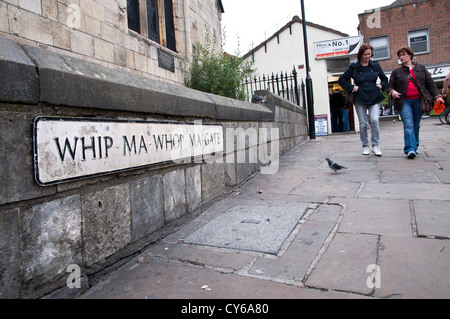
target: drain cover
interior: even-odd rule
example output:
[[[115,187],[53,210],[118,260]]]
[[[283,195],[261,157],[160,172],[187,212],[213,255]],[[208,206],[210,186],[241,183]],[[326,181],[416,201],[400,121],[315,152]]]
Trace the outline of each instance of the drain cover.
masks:
[[[291,205],[272,206],[254,205],[244,205],[234,206],[184,239],[184,243],[252,251],[272,254],[276,254],[279,250],[308,208],[306,205],[296,205]]]

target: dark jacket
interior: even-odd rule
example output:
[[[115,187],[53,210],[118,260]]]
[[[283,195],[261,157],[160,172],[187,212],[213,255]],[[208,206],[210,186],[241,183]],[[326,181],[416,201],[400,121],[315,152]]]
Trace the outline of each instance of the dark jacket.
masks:
[[[378,77],[381,80],[382,90],[385,90],[388,84],[388,79],[377,62],[370,60],[368,66],[362,66],[360,62],[352,63],[346,71],[339,79],[338,82],[346,92],[352,92],[354,85],[349,83],[350,78],[354,78],[355,85],[359,87],[358,92],[355,93],[354,102],[369,105],[373,105],[379,103],[385,99],[379,88],[377,86]]]
[[[410,74],[409,67],[401,66],[393,71],[390,77],[389,83],[387,91],[391,97],[391,91],[395,90],[401,94],[400,98],[394,99],[394,106],[396,110],[400,110],[402,107],[405,100],[408,83],[409,79],[408,77]],[[441,96],[440,95],[438,89],[434,81],[424,65],[417,63],[413,63],[414,65],[413,71],[419,85],[425,97],[430,101],[431,101]]]

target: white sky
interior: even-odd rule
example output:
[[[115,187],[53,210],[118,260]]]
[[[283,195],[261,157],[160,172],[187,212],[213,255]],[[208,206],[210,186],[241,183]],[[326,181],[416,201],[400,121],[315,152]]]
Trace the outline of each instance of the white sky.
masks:
[[[241,56],[271,36],[277,31],[291,20],[293,16],[297,15],[302,19],[301,8],[301,0],[222,0],[225,12],[223,15],[222,24],[226,34],[225,51],[232,54],[237,54],[238,46],[238,38],[240,43],[239,50],[239,55]],[[359,23],[358,14],[367,10],[389,5],[396,0],[304,0],[305,10],[305,21],[312,22],[348,34],[351,36],[357,35],[357,27]]]

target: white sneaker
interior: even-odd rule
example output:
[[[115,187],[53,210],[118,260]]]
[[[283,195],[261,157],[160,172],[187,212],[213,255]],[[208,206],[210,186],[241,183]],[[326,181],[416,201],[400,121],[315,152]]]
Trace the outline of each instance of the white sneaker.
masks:
[[[377,147],[379,146],[374,146],[372,149],[373,153],[377,156],[381,156],[382,154],[381,150]]]
[[[369,149],[369,147],[363,147],[363,151],[362,154],[365,155],[369,155],[370,154]]]

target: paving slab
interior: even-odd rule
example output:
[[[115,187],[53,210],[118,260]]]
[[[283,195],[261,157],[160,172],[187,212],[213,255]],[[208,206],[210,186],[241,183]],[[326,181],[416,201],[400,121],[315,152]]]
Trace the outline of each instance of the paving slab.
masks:
[[[346,234],[338,233],[335,237],[306,282],[306,286],[324,289],[330,289],[340,291],[352,292],[367,295],[372,294],[373,288],[367,285],[367,280],[370,274],[366,272],[368,267],[375,264],[377,260],[378,240],[378,236],[374,235],[360,234]]]
[[[313,195],[315,196],[342,197],[352,197],[356,196],[360,187],[360,183],[354,182],[346,182],[339,180],[339,175],[342,174],[337,172],[335,180],[331,181],[324,182],[323,180],[313,180],[309,182],[301,184],[288,193],[294,195],[305,196],[305,197]]]
[[[284,205],[280,206],[266,205],[237,205],[185,238],[184,239],[185,243],[226,248],[261,252],[271,254],[276,254],[284,243],[289,235],[303,216],[308,208],[308,206],[302,205]]]
[[[141,262],[136,258],[125,266],[110,275],[108,279],[97,285],[84,294],[80,299],[180,299],[191,300],[193,304],[198,300],[213,299],[314,299],[320,298],[331,299],[361,298],[354,294],[303,288],[276,282],[241,276],[234,274],[221,273],[211,269],[164,259],[154,258]],[[167,309],[171,313],[177,313],[172,309]]]
[[[416,218],[418,236],[444,238],[450,238],[450,200],[414,200],[415,220]]]
[[[177,243],[173,244],[161,242],[151,246],[142,254],[145,259],[155,257],[163,258],[173,260],[190,263],[196,265],[207,266],[229,271],[236,271],[244,268],[254,260],[255,256],[254,254],[245,254],[229,249],[213,249],[195,245],[188,245],[181,240]]]
[[[398,172],[405,171],[419,171],[432,170],[437,168],[436,163],[423,160],[424,155],[420,154],[412,161],[405,156],[399,159],[392,159],[388,161],[380,161],[376,163],[376,169],[382,171],[390,171],[394,170]]]
[[[435,240],[423,238],[418,238],[398,236],[382,236],[380,254],[378,263],[381,271],[381,283],[380,288],[376,290],[375,296],[383,298],[441,298],[446,299],[450,298],[450,242],[447,240]]]
[[[438,178],[433,170],[411,170],[407,171],[389,170],[383,170],[380,175],[380,181],[383,183],[419,183],[438,184],[439,182]]]
[[[294,281],[301,282],[304,278],[316,257],[318,252],[330,234],[335,225],[334,221],[306,221],[284,254],[278,258],[258,258],[249,271],[250,274],[256,275],[273,280],[288,282]]]
[[[411,199],[409,200],[425,199],[438,200],[448,198],[450,191],[450,185],[432,184],[419,183],[413,184],[406,184],[384,183],[380,184],[374,183],[365,183],[357,197],[376,198],[399,199]]]
[[[372,198],[341,198],[334,199],[329,203],[336,202],[347,205],[342,222],[339,227],[339,232],[348,233],[382,234],[386,234],[408,236],[412,235],[411,217],[410,210],[410,205],[408,200],[392,200]]]

